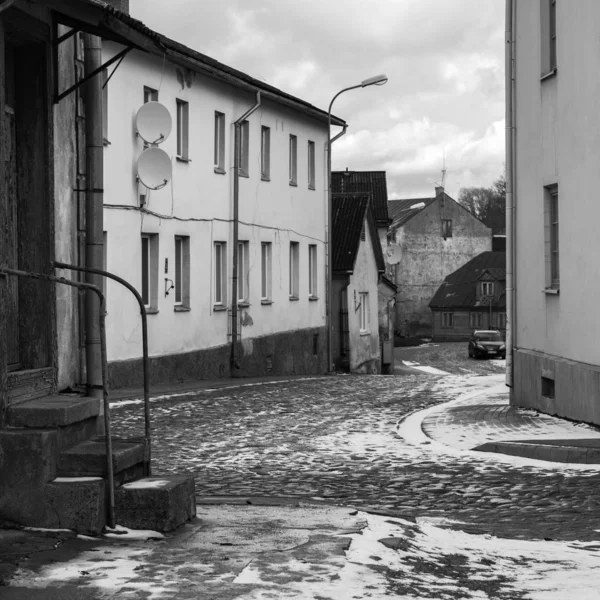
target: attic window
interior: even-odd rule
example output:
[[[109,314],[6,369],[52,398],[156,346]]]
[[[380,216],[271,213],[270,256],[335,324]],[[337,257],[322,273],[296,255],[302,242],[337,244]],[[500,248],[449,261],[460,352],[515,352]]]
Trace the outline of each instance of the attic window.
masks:
[[[495,283],[487,281],[489,282],[482,282],[482,296],[493,296],[494,294],[494,284]]]
[[[442,235],[444,239],[449,238],[447,237],[452,237],[452,220],[450,219],[442,219]]]
[[[360,237],[361,241],[365,241],[366,239],[366,231],[364,221],[361,229],[361,233]]]

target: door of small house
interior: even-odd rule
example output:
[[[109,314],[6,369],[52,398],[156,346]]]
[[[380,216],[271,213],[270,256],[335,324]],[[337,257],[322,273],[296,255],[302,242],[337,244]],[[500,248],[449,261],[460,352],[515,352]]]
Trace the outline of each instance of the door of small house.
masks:
[[[15,125],[14,56],[10,46],[7,46],[5,58],[6,90],[4,118],[4,157],[6,169],[6,177],[4,183],[4,196],[6,204],[7,224],[7,267],[17,269],[19,264],[18,251],[17,186],[17,167]],[[6,326],[7,340],[7,362],[9,371],[15,370],[20,367],[19,351],[19,283],[16,277],[7,277],[7,286]]]

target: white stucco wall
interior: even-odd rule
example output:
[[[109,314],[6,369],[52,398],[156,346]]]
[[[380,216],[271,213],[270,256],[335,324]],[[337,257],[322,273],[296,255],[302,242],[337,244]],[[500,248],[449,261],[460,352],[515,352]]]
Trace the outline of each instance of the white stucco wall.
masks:
[[[233,164],[233,123],[255,103],[255,95],[197,74],[189,73],[159,58],[133,51],[127,56],[108,84],[108,141],[105,151],[105,229],[107,233],[107,268],[141,288],[141,233],[156,233],[159,237],[158,314],[148,315],[150,355],[172,354],[228,344],[228,312],[213,312],[212,293],[213,241],[227,241],[228,261],[228,305],[231,299]],[[249,178],[240,177],[239,198],[239,240],[250,241],[249,306],[243,310],[242,339],[325,325],[325,253],[326,185],[324,152],[328,126],[300,113],[265,100],[250,118]],[[189,102],[189,163],[176,160],[176,131],[160,146],[172,157],[173,171],[172,183],[162,190],[149,192],[147,208],[161,217],[142,213],[138,208],[138,189],[135,166],[144,145],[135,133],[134,118],[143,101],[143,86],[159,89],[159,101],[167,107],[176,123],[176,98]],[[141,329],[137,306],[131,294],[110,281],[108,285],[108,360],[133,358],[141,356]],[[174,291],[164,297],[164,277],[173,278],[175,260],[174,239],[176,235],[190,236],[190,312],[174,312]],[[214,111],[226,114],[226,174],[213,172]],[[261,305],[260,242],[272,242],[272,305]],[[300,300],[289,301],[289,241],[300,242]],[[261,124],[271,128],[270,150],[271,181],[261,181],[260,166]],[[308,244],[317,244],[318,274],[318,301],[308,300]],[[298,137],[298,187],[288,185],[288,146],[290,133]],[[315,141],[315,190],[308,189],[308,140]],[[120,46],[105,41],[103,53],[105,60],[120,51]],[[165,275],[165,258],[169,263],[169,272]]]
[[[600,321],[596,318],[600,284],[598,273],[600,204],[597,199],[600,186],[600,133],[597,126],[600,81],[596,75],[600,69],[600,4],[594,0],[557,3],[557,74],[543,81],[540,80],[540,2],[517,2],[516,61],[516,316],[515,343],[518,347],[600,366]],[[560,295],[545,295],[544,240],[544,186],[558,183],[559,199]]]
[[[380,368],[380,355],[378,305],[378,271],[370,235],[369,228],[365,227],[365,240],[360,243],[354,267],[347,290],[350,358],[350,372],[377,372]],[[368,332],[360,333],[359,314],[358,305],[360,301],[359,293],[368,291],[369,297],[369,325]],[[379,239],[374,241],[379,244]]]

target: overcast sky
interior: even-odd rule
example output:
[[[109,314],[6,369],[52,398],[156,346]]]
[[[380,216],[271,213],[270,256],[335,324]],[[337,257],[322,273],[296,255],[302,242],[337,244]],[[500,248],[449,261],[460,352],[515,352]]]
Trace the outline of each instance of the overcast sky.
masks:
[[[389,78],[388,84],[349,91],[337,98],[332,111],[350,124],[346,135],[333,144],[333,170],[386,170],[389,198],[431,197],[435,185],[440,183],[444,154],[447,169],[446,190],[456,199],[461,187],[488,186],[504,171],[504,0],[168,0],[130,0],[131,15],[167,36],[326,110],[332,98],[339,90],[384,72]]]

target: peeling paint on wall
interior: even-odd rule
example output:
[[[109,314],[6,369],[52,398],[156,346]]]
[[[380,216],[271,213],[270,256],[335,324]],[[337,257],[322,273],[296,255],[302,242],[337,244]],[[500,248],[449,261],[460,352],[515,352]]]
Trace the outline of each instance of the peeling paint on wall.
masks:
[[[240,322],[242,327],[251,327],[254,323],[253,319],[247,311],[243,311],[241,315]]]

